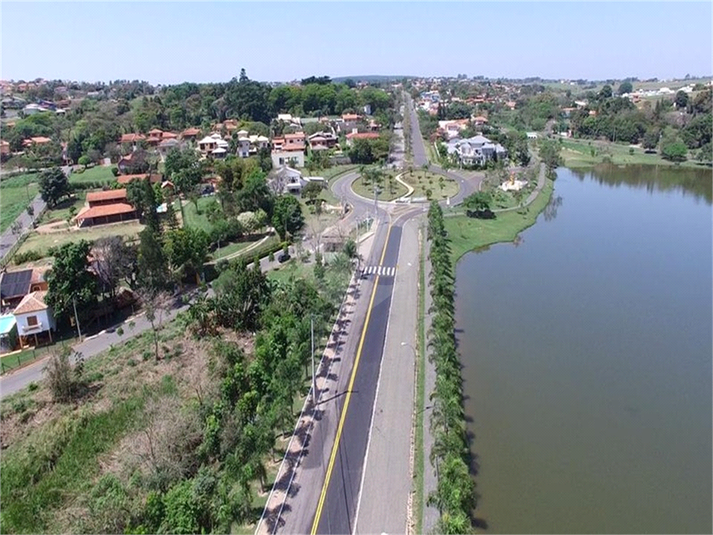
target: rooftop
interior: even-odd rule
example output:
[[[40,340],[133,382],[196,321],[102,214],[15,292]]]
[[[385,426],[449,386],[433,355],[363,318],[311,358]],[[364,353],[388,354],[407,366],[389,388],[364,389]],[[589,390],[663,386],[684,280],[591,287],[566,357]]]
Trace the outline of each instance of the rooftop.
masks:
[[[121,200],[127,198],[127,193],[126,189],[121,189],[100,191],[87,193],[86,198],[88,203],[100,201],[115,200]]]
[[[96,206],[89,209],[77,216],[78,221],[90,218],[105,217],[113,215],[127,214],[135,211],[131,205],[123,203],[117,203],[113,204]]]
[[[35,291],[25,296],[13,312],[14,315],[36,312],[47,309],[48,307],[45,303],[44,299],[48,291]]]

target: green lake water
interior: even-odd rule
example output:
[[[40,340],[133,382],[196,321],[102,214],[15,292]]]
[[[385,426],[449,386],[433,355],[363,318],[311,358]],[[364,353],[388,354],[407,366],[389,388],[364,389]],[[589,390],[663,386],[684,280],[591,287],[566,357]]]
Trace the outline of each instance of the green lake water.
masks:
[[[582,173],[559,168],[552,204],[533,227],[522,233],[519,245],[501,244],[463,257],[457,266],[457,326],[473,451],[480,469],[475,477],[480,498],[477,514],[491,533],[712,533],[712,360],[711,171],[643,167],[611,168]]]

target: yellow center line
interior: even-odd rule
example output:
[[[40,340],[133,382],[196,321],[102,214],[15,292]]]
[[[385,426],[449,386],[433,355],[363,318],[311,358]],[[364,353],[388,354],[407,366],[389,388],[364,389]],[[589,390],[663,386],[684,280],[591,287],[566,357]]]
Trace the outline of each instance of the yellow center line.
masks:
[[[317,507],[311,531],[311,535],[315,535],[320,521],[328,487],[330,482],[331,477],[348,408],[350,402],[351,394],[357,371],[371,314],[380,276],[377,274],[375,281],[359,343],[355,360],[354,367],[350,379],[335,438],[328,465],[324,482]],[[389,225],[379,264],[383,264],[391,230],[391,225]]]

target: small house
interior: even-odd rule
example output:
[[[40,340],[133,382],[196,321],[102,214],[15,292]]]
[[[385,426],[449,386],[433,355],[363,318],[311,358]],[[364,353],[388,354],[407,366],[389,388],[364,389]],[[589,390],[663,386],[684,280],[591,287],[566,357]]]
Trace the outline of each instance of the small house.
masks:
[[[29,340],[33,339],[38,346],[40,338],[49,338],[50,343],[52,340],[52,333],[56,328],[56,323],[52,309],[45,302],[47,291],[37,291],[26,295],[13,312],[17,325],[17,330],[21,347],[25,347],[29,344]]]

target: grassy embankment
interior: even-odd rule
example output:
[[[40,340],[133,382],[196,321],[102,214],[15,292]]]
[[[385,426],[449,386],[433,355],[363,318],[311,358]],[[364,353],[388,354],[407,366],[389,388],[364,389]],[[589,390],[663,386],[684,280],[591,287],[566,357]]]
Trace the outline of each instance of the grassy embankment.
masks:
[[[548,203],[554,188],[553,182],[548,179],[543,189],[530,205],[522,209],[498,213],[496,219],[488,220],[469,218],[463,214],[445,218],[445,226],[451,241],[452,256],[455,262],[466,253],[475,249],[502,242],[512,242],[517,236],[521,232],[534,224],[538,216]]]
[[[633,147],[628,144],[621,144],[604,141],[577,139],[563,139],[561,155],[563,157],[565,166],[572,168],[585,168],[607,163],[618,165],[638,164],[649,165],[696,167],[701,167],[698,163],[688,161],[678,164],[665,160],[657,153],[646,153],[641,147]]]

